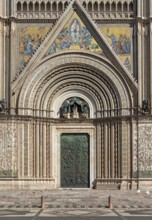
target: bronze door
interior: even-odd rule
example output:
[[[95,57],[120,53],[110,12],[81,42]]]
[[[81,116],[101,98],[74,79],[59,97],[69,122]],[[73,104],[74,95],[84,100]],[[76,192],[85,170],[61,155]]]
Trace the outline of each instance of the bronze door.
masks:
[[[61,187],[65,187],[67,188],[69,187],[74,188],[85,188],[89,187],[89,135],[87,134],[84,133],[80,134],[62,134],[61,137]]]

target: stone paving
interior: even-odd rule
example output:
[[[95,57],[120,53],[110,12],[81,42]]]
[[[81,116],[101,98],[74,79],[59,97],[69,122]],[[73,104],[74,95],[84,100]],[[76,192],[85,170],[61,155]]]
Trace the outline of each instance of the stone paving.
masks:
[[[36,190],[22,190],[6,191],[0,192],[0,208],[40,208],[41,204],[41,195],[44,199],[45,208],[52,209],[96,209],[103,208],[107,207],[108,203],[108,197],[111,196],[111,200],[114,208],[152,208],[152,192],[147,196],[146,191],[142,191],[138,194],[137,191],[111,190],[105,190],[79,189],[56,189],[52,190],[42,190],[44,191]]]

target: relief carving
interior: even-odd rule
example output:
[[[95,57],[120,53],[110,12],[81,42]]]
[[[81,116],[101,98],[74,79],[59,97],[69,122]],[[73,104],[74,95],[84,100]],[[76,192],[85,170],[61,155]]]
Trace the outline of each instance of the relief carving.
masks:
[[[152,126],[150,125],[139,125],[139,173],[140,177],[152,177]]]
[[[133,167],[134,173],[134,177],[136,177],[138,171],[138,176],[141,178],[145,178],[152,177],[152,127],[151,125],[141,124],[143,125],[138,125],[138,132],[137,130],[137,126],[136,129],[135,127],[136,131],[134,134],[134,169]],[[137,162],[138,159],[138,164]]]
[[[12,176],[16,176],[17,174],[17,154],[16,137],[16,125],[10,124],[1,124],[0,137],[0,177]]]

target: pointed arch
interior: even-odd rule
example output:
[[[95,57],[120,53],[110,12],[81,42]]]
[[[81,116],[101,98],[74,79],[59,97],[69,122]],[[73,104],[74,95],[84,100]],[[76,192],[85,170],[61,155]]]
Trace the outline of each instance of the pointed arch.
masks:
[[[58,11],[62,12],[63,10],[63,5],[61,1],[60,1],[58,5]]]
[[[25,1],[23,4],[23,11],[27,11],[27,3]]]
[[[124,12],[128,11],[128,6],[127,2],[124,2],[123,6],[123,10]]]
[[[85,9],[86,7],[86,2],[84,0],[82,4]]]
[[[52,9],[53,11],[57,11],[57,5],[55,1],[54,1],[52,5]]]
[[[133,11],[133,2],[130,2],[129,7],[129,11]]]
[[[116,6],[115,2],[112,2],[111,7],[111,11],[116,11]]]
[[[40,11],[45,11],[45,3],[43,2],[41,2],[40,7]]]
[[[46,11],[50,11],[51,10],[51,6],[50,2],[47,2],[46,7]]]
[[[96,11],[97,13],[98,9],[98,3],[96,1],[94,4],[94,11]]]
[[[105,5],[105,9],[106,11],[110,11],[110,3],[108,1]]]
[[[118,2],[117,6],[117,10],[118,12],[122,11],[122,6],[121,2]]]
[[[88,5],[88,11],[92,11],[92,2],[89,2]]]
[[[39,11],[39,3],[37,2],[35,2],[35,11]]]
[[[66,9],[68,5],[68,2],[66,0],[64,4],[64,9]]]
[[[104,3],[102,1],[100,4],[100,11],[104,11]]]
[[[21,2],[18,2],[17,5],[17,11],[21,11]]]
[[[29,11],[33,11],[33,4],[30,0],[29,7]]]

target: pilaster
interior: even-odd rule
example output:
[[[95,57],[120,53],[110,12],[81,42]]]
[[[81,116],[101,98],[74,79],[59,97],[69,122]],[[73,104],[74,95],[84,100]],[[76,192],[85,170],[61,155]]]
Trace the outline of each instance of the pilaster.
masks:
[[[43,159],[42,154],[43,150],[42,145],[43,147],[43,125],[41,121],[40,123],[39,127],[40,125],[39,136],[39,177],[42,178],[42,167]]]
[[[110,142],[110,147],[111,151],[110,149],[111,154],[109,160],[110,158],[111,167],[110,165],[111,169],[110,176],[112,178],[114,178],[114,125],[112,122],[111,126],[111,130],[110,137],[111,135]]]
[[[150,66],[150,90],[151,104],[152,107],[152,20],[151,18],[150,25],[149,37],[150,39],[150,46],[149,44],[150,48],[149,46],[150,50],[150,60],[149,58]],[[152,109],[151,112],[152,114]]]
[[[43,178],[46,178],[46,125],[44,122],[43,127],[43,150],[42,148],[43,152]]]
[[[11,17],[15,17],[16,15],[16,1],[15,0],[11,0],[11,6],[10,4],[11,8],[11,11],[10,9],[11,15]]]
[[[149,17],[152,18],[152,0],[149,0]]]
[[[137,15],[138,19],[140,17],[142,17],[142,0],[137,0]]]
[[[4,89],[5,95],[4,95],[6,100],[7,100],[8,109],[10,106],[10,61],[11,57],[10,52],[11,54],[10,45],[10,23],[9,19],[7,19],[5,20],[4,31],[4,51],[3,55],[4,57],[4,83],[5,87]]]
[[[39,148],[39,126],[40,126],[38,122],[37,121],[36,130],[36,159],[35,157],[36,161],[36,168],[35,166],[36,170],[36,177],[39,178],[39,153],[40,155]]]
[[[143,93],[143,57],[142,52],[143,54],[142,47],[142,24],[139,20],[137,23],[137,49],[138,53],[137,51],[138,57],[137,56],[138,62],[137,60],[138,64],[138,70],[137,68],[138,76],[138,105],[142,106],[140,105],[142,105]]]
[[[9,85],[10,87],[12,79],[15,75],[16,74],[17,58],[16,50],[17,46],[17,26],[16,22],[11,19],[10,22],[10,52],[11,56],[10,61],[10,75],[9,80],[10,80]],[[13,108],[15,108],[15,99],[14,95],[13,98],[10,90],[10,106]],[[15,114],[14,110],[12,108],[10,114]]]
[[[101,162],[102,164],[101,159],[101,127],[99,123],[97,126],[97,178],[101,178]]]
[[[104,129],[104,154],[105,152],[104,157],[105,157],[104,164],[104,168],[105,176],[103,177],[108,178],[107,175],[108,168],[107,165],[108,161],[107,160],[107,152],[108,154],[107,150],[108,146],[107,137],[107,125],[105,122]]]

